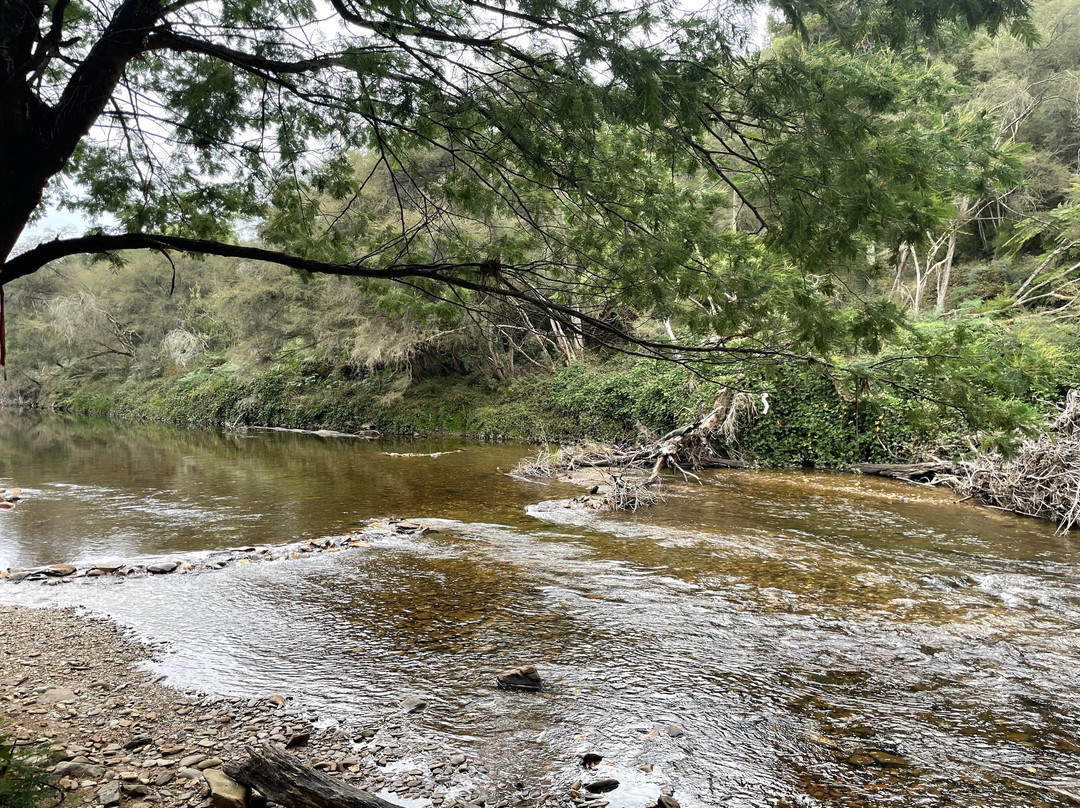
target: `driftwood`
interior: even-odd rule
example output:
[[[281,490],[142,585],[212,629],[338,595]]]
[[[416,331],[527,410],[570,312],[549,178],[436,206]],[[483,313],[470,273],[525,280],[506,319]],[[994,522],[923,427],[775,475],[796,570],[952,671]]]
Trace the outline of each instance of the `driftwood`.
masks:
[[[347,433],[334,430],[324,429],[312,430],[306,429],[252,425],[243,427],[242,429],[307,434],[325,438],[351,438],[367,440],[375,440],[382,436],[380,431],[373,429],[365,429],[357,433]]]
[[[612,444],[592,443],[561,447],[555,456],[542,455],[534,461],[525,461],[514,470],[514,475],[526,477],[548,477],[585,468],[604,469],[646,469],[651,471],[645,485],[654,483],[663,469],[668,468],[692,477],[688,470],[713,467],[745,468],[747,464],[740,460],[722,457],[713,450],[712,437],[721,431],[730,438],[734,435],[735,420],[740,409],[752,409],[750,397],[743,394],[733,394],[729,388],[724,388],[718,396],[711,410],[703,416],[645,444],[627,448]]]
[[[848,470],[859,473],[886,477],[911,483],[924,484],[941,484],[941,477],[949,475],[953,470],[953,465],[947,462],[934,460],[929,462],[910,464],[856,464],[849,466]]]
[[[291,754],[266,742],[261,747],[249,749],[249,759],[239,764],[227,764],[224,771],[235,781],[258,791],[269,800],[290,808],[398,808],[394,804],[318,771]]]
[[[991,508],[1052,521],[1064,532],[1080,524],[1080,392],[1072,389],[1067,395],[1063,408],[1037,437],[1023,439],[1012,454],[1005,456],[997,452],[980,453],[953,463],[938,461],[902,466],[859,464],[850,469],[869,474],[880,474],[909,482],[947,486],[955,490],[964,500],[973,500]]]
[[[755,411],[754,399],[746,393],[734,393],[728,388],[722,388],[712,408],[703,416],[647,443],[628,448],[610,444],[592,443],[563,447],[555,454],[542,453],[534,460],[523,461],[510,473],[514,476],[529,478],[552,478],[583,469],[592,469],[607,473],[608,481],[601,503],[604,510],[632,510],[652,504],[660,499],[651,489],[660,482],[660,474],[665,468],[699,480],[691,471],[706,468],[746,468],[747,464],[740,460],[720,456],[713,448],[712,440],[717,433],[723,433],[732,443],[735,433],[735,423],[740,410]]]
[[[1054,521],[1063,533],[1080,523],[1080,391],[1069,390],[1062,410],[1043,433],[1036,438],[1023,440],[1015,452],[1007,458],[995,453],[980,455],[962,462],[951,485],[962,495],[994,508]]]

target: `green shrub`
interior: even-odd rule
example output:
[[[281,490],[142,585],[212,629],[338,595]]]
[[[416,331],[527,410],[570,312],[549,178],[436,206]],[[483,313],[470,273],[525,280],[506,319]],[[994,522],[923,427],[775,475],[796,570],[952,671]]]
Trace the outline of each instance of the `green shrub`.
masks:
[[[35,761],[36,747],[20,744],[0,733],[0,808],[32,808],[41,804],[51,795],[59,795],[57,805],[63,798],[50,783]]]

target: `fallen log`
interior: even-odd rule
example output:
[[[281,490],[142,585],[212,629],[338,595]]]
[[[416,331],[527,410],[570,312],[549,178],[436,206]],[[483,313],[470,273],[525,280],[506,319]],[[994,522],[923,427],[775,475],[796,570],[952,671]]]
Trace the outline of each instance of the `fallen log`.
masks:
[[[850,465],[847,470],[868,475],[882,476],[911,483],[930,484],[935,484],[939,476],[953,473],[953,465],[943,461],[931,461],[922,463],[908,464],[874,464],[866,463]]]
[[[238,783],[257,790],[270,801],[291,808],[399,808],[393,804],[369,792],[356,788],[316,770],[295,756],[269,743],[264,743],[261,747],[248,750],[249,757],[243,763],[225,765],[226,774]]]

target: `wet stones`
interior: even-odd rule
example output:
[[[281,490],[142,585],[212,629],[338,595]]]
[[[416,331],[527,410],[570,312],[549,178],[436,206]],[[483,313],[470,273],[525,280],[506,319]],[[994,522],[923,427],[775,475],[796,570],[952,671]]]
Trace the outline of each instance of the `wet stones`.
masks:
[[[428,531],[427,526],[394,517],[392,517],[387,521],[390,527],[395,533],[409,535],[422,535]]]
[[[881,749],[859,749],[847,757],[846,761],[849,765],[861,768],[865,767],[876,766],[895,769],[900,768],[908,768],[913,765],[911,761],[901,755]]]
[[[619,785],[619,780],[612,778],[603,778],[584,785],[584,789],[588,792],[596,794],[605,793],[615,790]]]
[[[515,668],[499,671],[496,676],[498,686],[503,689],[510,690],[540,691],[543,687],[543,681],[535,666],[530,664]]]
[[[99,561],[81,568],[73,564],[63,563],[29,570],[11,569],[0,573],[0,578],[10,582],[37,581],[47,585],[66,583],[75,579],[95,579],[106,578],[121,579],[174,574],[202,573],[255,563],[273,563],[312,557],[324,553],[336,553],[346,549],[371,547],[371,540],[398,535],[419,536],[432,531],[425,525],[394,518],[381,522],[370,522],[347,534],[306,541],[263,546],[245,546],[222,550],[185,559],[162,559],[140,564],[129,564],[119,561]]]

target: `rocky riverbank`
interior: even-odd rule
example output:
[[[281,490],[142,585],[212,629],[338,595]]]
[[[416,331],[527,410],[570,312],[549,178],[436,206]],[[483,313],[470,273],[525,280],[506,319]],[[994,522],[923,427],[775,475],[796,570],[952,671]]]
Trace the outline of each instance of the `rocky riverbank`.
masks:
[[[174,690],[160,683],[140,665],[164,650],[135,642],[107,620],[82,616],[70,610],[44,610],[0,606],[0,720],[3,732],[21,743],[36,743],[49,753],[49,768],[61,790],[76,798],[67,804],[113,808],[227,808],[227,796],[211,794],[211,782],[221,781],[223,765],[245,759],[248,749],[268,741],[284,746],[317,769],[402,805],[466,806],[557,805],[590,802],[577,794],[516,793],[494,773],[457,750],[441,749],[414,736],[402,726],[369,727],[346,734],[340,728],[314,726],[312,716],[295,711],[281,695],[268,693],[242,700]],[[403,703],[403,715],[423,707]],[[608,804],[594,799],[593,808]]]

